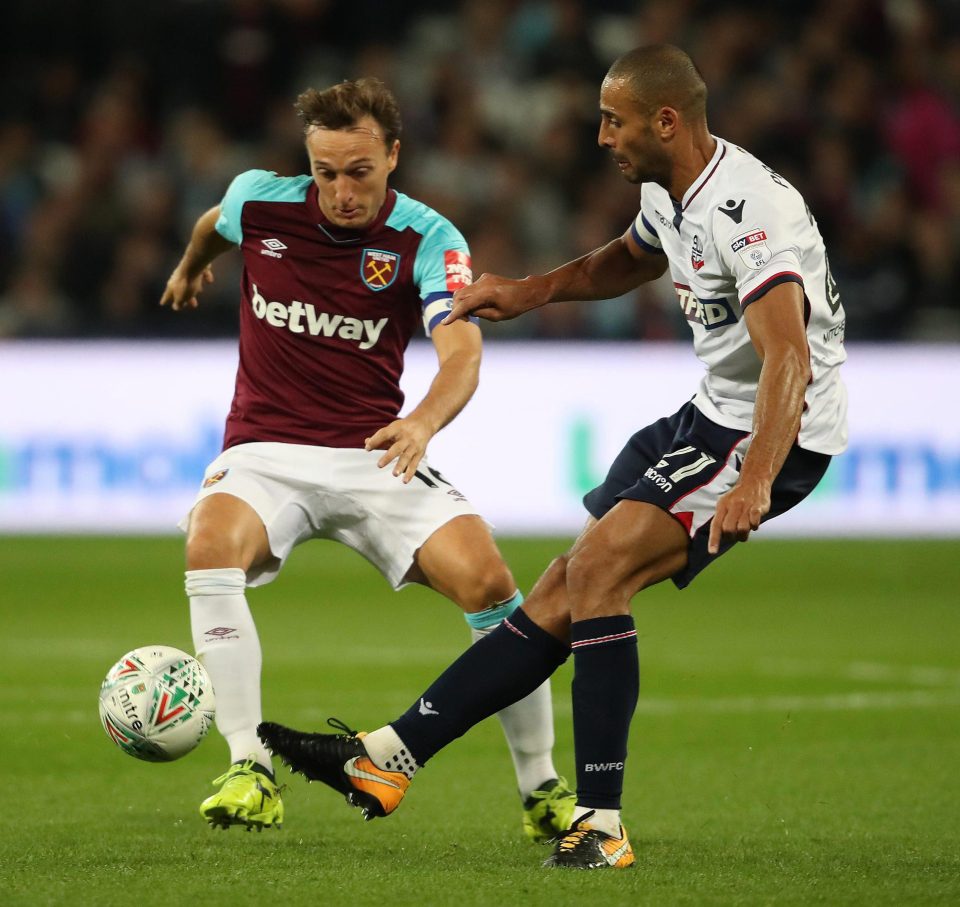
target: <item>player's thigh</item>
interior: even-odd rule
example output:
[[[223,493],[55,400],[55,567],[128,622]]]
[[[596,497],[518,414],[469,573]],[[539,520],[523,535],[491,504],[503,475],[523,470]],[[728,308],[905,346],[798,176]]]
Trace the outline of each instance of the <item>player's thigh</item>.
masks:
[[[657,566],[657,558],[668,564],[672,557],[670,551],[657,553],[657,538],[664,535],[670,548],[679,528],[686,539],[686,559],[670,577],[681,586],[719,555],[709,556],[696,543],[709,528],[719,498],[733,487],[739,477],[739,468],[749,444],[749,432],[717,425],[688,403],[672,416],[639,430],[620,452],[603,483],[585,496],[584,502],[590,512],[610,530],[604,534],[586,538],[597,557],[586,558],[585,565],[594,569],[600,555],[619,551],[627,557],[612,561],[621,567],[608,573],[614,583],[625,582],[628,587],[639,579],[641,588],[662,577],[663,565]],[[598,568],[586,574],[602,586]],[[643,543],[634,556],[628,551],[638,544],[638,534]],[[628,508],[620,505],[629,503],[636,505]]]
[[[467,612],[475,612],[511,598],[516,590],[516,584],[495,543],[487,524],[478,515],[462,515],[449,520],[433,532],[416,553],[408,579],[425,584],[449,598]]]
[[[246,571],[268,559],[271,555],[267,531],[260,516],[249,503],[229,493],[215,493],[200,499],[191,512],[187,531],[186,550],[187,569],[193,570],[226,567],[239,567]]]
[[[683,568],[687,562],[688,537],[684,527],[666,511],[650,503],[625,499],[620,501],[580,536],[569,554],[566,567],[566,587],[572,619],[579,620],[595,617],[629,613],[629,601],[636,592],[670,577]]]
[[[191,512],[180,524],[187,532],[187,562],[190,569],[229,566],[239,566],[246,570],[248,585],[263,585],[275,577],[292,548],[313,533],[311,505],[316,496],[315,476],[330,472],[324,450],[293,444],[253,442],[226,449],[209,465]]]
[[[569,627],[571,620],[570,602],[567,589],[567,569],[572,550],[568,550],[553,559],[532,587],[523,604],[523,609],[527,616],[539,626],[563,642],[569,642]],[[596,518],[590,516],[574,547],[597,523]]]

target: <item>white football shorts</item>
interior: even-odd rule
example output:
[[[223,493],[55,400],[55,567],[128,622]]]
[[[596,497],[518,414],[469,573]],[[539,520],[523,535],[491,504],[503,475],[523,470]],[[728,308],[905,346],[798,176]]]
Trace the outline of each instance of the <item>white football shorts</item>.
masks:
[[[340,541],[372,562],[396,590],[403,586],[417,551],[442,525],[461,515],[479,515],[466,498],[423,458],[414,477],[407,485],[392,473],[394,463],[379,469],[377,462],[384,452],[333,448],[273,442],[257,442],[238,445],[222,452],[207,468],[194,505],[211,494],[226,493],[245,501],[256,511],[265,526],[273,558],[248,572],[247,586],[265,585],[275,578],[292,549],[305,540],[316,538]],[[178,524],[186,532],[189,522],[189,513]]]

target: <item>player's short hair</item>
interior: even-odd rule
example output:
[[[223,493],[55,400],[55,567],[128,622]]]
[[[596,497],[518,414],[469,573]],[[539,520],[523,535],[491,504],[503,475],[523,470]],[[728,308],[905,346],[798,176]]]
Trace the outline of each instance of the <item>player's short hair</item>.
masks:
[[[700,71],[692,59],[681,48],[668,44],[658,44],[635,48],[620,57],[611,65],[607,78],[622,78],[632,91],[638,104],[653,111],[665,106],[674,108],[690,120],[706,119],[707,87]]]
[[[383,131],[385,144],[389,150],[399,137],[402,129],[399,107],[394,96],[381,80],[370,76],[351,81],[343,81],[324,90],[310,88],[299,95],[294,106],[302,122],[305,134],[312,127],[337,130],[349,128],[368,115],[375,119]]]

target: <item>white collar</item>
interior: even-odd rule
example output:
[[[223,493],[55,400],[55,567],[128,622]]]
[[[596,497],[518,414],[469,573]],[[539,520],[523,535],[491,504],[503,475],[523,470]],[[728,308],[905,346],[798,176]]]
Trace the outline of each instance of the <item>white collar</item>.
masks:
[[[711,136],[717,143],[716,149],[711,159],[685,193],[681,203],[681,210],[686,211],[703,187],[714,174],[720,162],[727,152],[727,147],[725,142],[715,136]]]

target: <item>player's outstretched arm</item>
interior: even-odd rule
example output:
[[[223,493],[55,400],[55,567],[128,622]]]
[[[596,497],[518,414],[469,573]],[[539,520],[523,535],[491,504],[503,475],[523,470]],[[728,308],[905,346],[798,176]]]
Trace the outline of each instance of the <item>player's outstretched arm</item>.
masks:
[[[457,416],[472,396],[478,386],[481,355],[481,336],[479,328],[470,322],[460,321],[448,326],[437,325],[431,336],[437,352],[439,368],[425,397],[406,417],[396,420],[373,434],[365,443],[366,450],[385,450],[377,465],[382,468],[394,462],[393,475],[403,477],[403,483],[408,483],[413,477],[432,437]]]
[[[195,225],[189,242],[182,258],[169,278],[160,302],[161,306],[169,305],[175,311],[185,308],[196,308],[198,304],[198,295],[206,285],[213,282],[214,278],[211,263],[219,255],[233,247],[232,243],[221,236],[215,228],[221,210],[217,205],[201,216]]]
[[[666,268],[666,256],[647,253],[635,241],[628,230],[625,234],[602,247],[543,275],[532,276],[519,280],[484,274],[473,284],[458,290],[454,295],[454,307],[442,323],[448,325],[471,314],[492,321],[507,320],[547,303],[562,301],[608,299],[623,295],[643,283],[658,278]]]
[[[712,522],[708,546],[709,553],[717,553],[722,542],[733,540],[745,541],[769,510],[771,487],[797,437],[803,409],[805,392],[811,373],[804,317],[803,291],[799,284],[791,282],[778,285],[747,307],[744,316],[752,341],[762,361],[753,421],[753,434],[736,486],[720,499]]]

